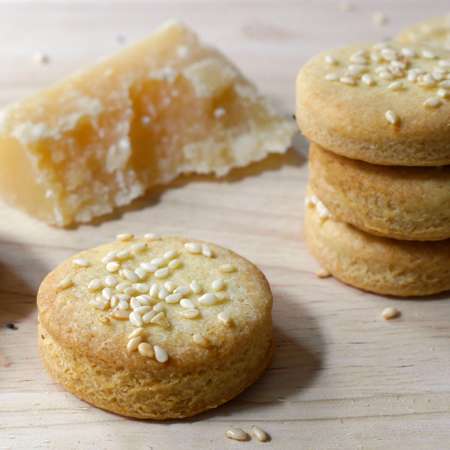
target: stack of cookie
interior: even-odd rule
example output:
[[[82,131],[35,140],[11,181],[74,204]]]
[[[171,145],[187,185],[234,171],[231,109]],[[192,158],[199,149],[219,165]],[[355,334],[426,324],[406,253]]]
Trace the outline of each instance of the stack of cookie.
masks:
[[[418,43],[406,45],[398,41],[374,45],[355,46],[327,52],[312,59],[300,71],[297,81],[297,120],[302,132],[310,141],[310,180],[306,203],[305,236],[311,250],[319,261],[332,275],[351,285],[377,293],[402,296],[428,295],[450,289],[450,50]]]

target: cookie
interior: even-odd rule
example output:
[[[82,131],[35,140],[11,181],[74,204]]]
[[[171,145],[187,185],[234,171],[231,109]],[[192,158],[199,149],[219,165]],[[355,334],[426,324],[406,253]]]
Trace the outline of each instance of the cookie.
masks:
[[[299,126],[306,137],[325,148],[341,155],[379,165],[432,166],[450,164],[450,121],[450,51],[443,49],[430,49],[423,46],[403,47],[396,42],[371,45],[359,45],[326,52],[315,57],[302,68],[298,76],[296,85],[297,99],[296,115]]]
[[[443,47],[450,51],[450,14],[443,17],[439,17],[427,20],[414,25],[405,29],[398,35],[396,40],[401,43],[409,45],[410,44],[424,43],[434,47]]]
[[[74,395],[100,408],[125,416],[159,420],[188,417],[216,407],[233,398],[257,379],[269,364],[272,352],[272,333],[271,318],[272,296],[267,280],[257,267],[242,257],[219,246],[177,237],[135,238],[130,235],[121,235],[117,241],[81,252],[65,261],[50,273],[41,284],[38,294],[39,328],[39,348],[45,366],[52,377]]]
[[[450,238],[450,166],[432,167],[420,167],[380,166],[346,158],[325,150],[316,144],[311,144],[309,161],[310,177],[310,186],[336,219],[350,223],[372,234],[407,240],[441,240]]]
[[[305,216],[305,238],[312,253],[323,267],[338,279],[352,286],[374,293],[404,297],[428,295],[450,290],[450,240],[435,242],[426,242],[404,241],[375,236],[369,234],[343,222],[333,219],[319,199],[310,192],[307,201]]]

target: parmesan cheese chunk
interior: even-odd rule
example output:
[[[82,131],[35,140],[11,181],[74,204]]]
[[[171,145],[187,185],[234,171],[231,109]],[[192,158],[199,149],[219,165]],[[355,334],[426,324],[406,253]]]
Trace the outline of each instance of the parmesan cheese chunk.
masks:
[[[152,36],[85,71],[77,73],[58,84],[7,108],[0,112],[0,196],[9,203],[50,224],[61,226],[90,221],[130,202],[158,184],[168,183],[182,173],[208,173],[223,177],[231,168],[242,166],[261,159],[271,152],[282,153],[289,147],[295,128],[294,122],[278,115],[237,68],[218,51],[202,44],[193,32],[177,22],[170,22],[158,29]]]

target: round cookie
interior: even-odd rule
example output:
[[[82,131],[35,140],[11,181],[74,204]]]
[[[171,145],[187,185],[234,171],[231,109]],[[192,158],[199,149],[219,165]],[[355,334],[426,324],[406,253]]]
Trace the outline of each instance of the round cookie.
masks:
[[[424,43],[430,46],[437,47],[442,47],[450,51],[450,15],[447,16],[430,19],[419,23],[405,29],[397,36],[396,40],[403,44],[411,44]]]
[[[408,47],[393,42],[373,45],[361,45],[325,52],[313,58],[300,70],[296,85],[297,99],[296,116],[299,126],[306,137],[327,149],[347,157],[382,165],[433,166],[450,164],[450,70],[450,51],[443,49],[430,49],[422,46]]]
[[[424,296],[450,290],[450,240],[435,242],[400,241],[371,235],[343,222],[336,221],[328,214],[318,198],[310,194],[307,198],[307,206],[305,214],[305,237],[310,250],[324,268],[341,281],[364,290],[380,294],[405,297],[410,296]]]
[[[273,348],[271,318],[272,296],[267,280],[256,266],[233,252],[215,245],[176,237],[140,238],[125,235],[115,242],[81,252],[65,261],[50,273],[41,284],[38,294],[39,328],[39,348],[45,366],[53,378],[78,397],[100,408],[130,417],[161,420],[188,417],[216,407],[233,398],[257,379],[269,364]]]
[[[312,189],[331,212],[336,219],[349,223],[372,234],[405,240],[441,240],[450,238],[450,166],[432,167],[421,167],[378,166],[361,161],[348,159],[328,151],[315,144],[311,144],[309,157],[310,183]]]

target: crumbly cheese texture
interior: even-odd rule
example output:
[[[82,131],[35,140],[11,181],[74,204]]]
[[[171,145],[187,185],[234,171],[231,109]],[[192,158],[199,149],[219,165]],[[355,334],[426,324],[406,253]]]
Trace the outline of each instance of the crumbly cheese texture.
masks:
[[[104,215],[142,195],[154,185],[167,183],[182,173],[210,173],[222,177],[232,168],[242,166],[261,159],[271,152],[282,153],[288,148],[296,125],[277,114],[268,102],[228,59],[218,51],[201,43],[193,32],[179,23],[171,22],[158,29],[152,36],[87,70],[76,74],[55,86],[7,108],[0,115],[0,194],[6,201],[51,224],[60,226],[89,221],[98,216]]]
[[[372,45],[359,45],[325,52],[313,58],[300,70],[297,80],[297,121],[302,131],[309,139],[327,149],[344,156],[382,165],[433,166],[450,164],[450,148],[448,144],[450,137],[450,51],[440,48],[432,48],[421,45],[405,47],[395,41]]]
[[[135,417],[162,419],[188,416],[219,405],[236,395],[255,380],[269,363],[272,347],[271,309],[272,297],[267,280],[257,267],[233,252],[212,244],[175,237],[152,238],[144,239],[125,236],[123,240],[82,252],[64,262],[46,277],[39,290],[38,301],[41,352],[46,366],[55,379],[76,395],[98,406],[118,413]]]
[[[430,19],[419,23],[405,29],[397,36],[397,40],[403,44],[425,43],[434,47],[442,47],[450,51],[450,14],[446,15],[447,16]]]

